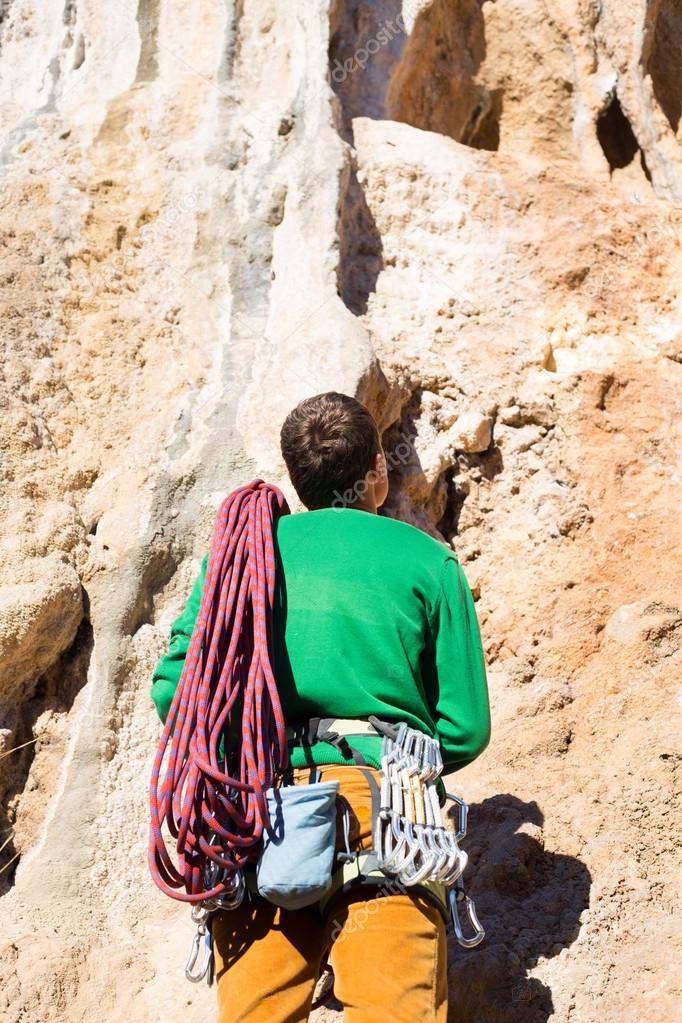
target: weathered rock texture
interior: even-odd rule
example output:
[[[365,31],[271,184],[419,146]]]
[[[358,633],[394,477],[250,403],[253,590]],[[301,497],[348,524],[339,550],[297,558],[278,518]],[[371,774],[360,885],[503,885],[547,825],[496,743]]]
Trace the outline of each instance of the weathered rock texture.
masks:
[[[452,1019],[523,1023],[680,1019],[679,829],[682,441],[681,203],[682,9],[676,0],[569,0],[386,2],[112,3],[12,0],[0,8],[2,95],[2,300],[0,606],[0,1008],[8,1021],[165,1021],[211,1018],[215,993],[186,984],[181,973],[192,928],[187,910],[157,893],[146,872],[147,782],[158,726],[148,695],[150,676],[208,543],[215,510],[228,489],[259,474],[282,485],[296,510],[277,450],[280,419],[301,397],[333,388],[363,397],[381,425],[392,481],[387,510],[454,544],[477,598],[493,701],[494,740],[479,761],[450,781],[471,803],[469,883],[489,936],[472,953],[451,949]]]

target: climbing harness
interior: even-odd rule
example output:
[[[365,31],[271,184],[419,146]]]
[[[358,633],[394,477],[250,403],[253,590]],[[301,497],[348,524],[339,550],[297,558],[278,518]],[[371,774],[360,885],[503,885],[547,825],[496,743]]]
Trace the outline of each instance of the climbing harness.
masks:
[[[357,764],[366,776],[372,797],[373,849],[353,853],[350,849],[348,807],[344,808],[344,832],[346,849],[337,854],[337,867],[330,887],[318,904],[323,912],[336,894],[354,889],[359,885],[373,885],[380,895],[413,887],[435,903],[460,944],[467,948],[476,947],[486,935],[478,919],[473,900],[466,894],[462,875],[467,863],[467,853],[458,846],[467,833],[468,807],[463,799],[442,789],[445,798],[453,801],[458,816],[454,830],[445,827],[437,787],[442,771],[442,759],[438,741],[401,721],[396,724],[383,721],[372,715],[365,719],[312,718],[305,722],[285,727],[290,747],[298,743],[309,748],[320,742],[329,743],[339,750],[348,764]],[[381,789],[352,739],[379,734],[383,736],[381,763]]]
[[[392,724],[371,716],[365,721],[342,719],[313,719],[305,733],[311,741],[330,741],[345,751],[346,758],[362,759],[349,740],[357,736],[380,733],[384,736],[381,760],[381,791],[369,769],[364,771],[372,794],[373,849],[352,854],[348,842],[349,825],[347,808],[343,809],[346,851],[338,854],[339,865],[331,889],[320,902],[322,910],[337,892],[350,890],[360,884],[373,884],[383,893],[415,888],[436,903],[461,946],[472,949],[484,939],[485,933],[478,919],[473,900],[466,894],[462,875],[467,863],[467,853],[458,846],[467,833],[468,807],[461,797],[445,792],[458,810],[455,830],[444,827],[436,783],[442,771],[442,759],[438,741],[404,723]],[[465,936],[465,928],[473,932]],[[464,916],[460,921],[460,906]]]
[[[445,796],[455,806],[454,831],[445,827],[435,785],[442,766],[436,743],[423,733],[409,728],[405,723],[391,724],[372,717],[366,720],[314,718],[302,725],[285,727],[291,747],[303,737],[309,746],[324,740],[339,749],[350,764],[357,764],[367,779],[371,794],[374,845],[371,849],[352,851],[350,847],[350,808],[341,794],[337,798],[341,804],[344,847],[336,853],[336,868],[332,874],[332,883],[317,904],[321,913],[327,912],[333,901],[343,893],[369,889],[378,897],[413,890],[436,906],[461,947],[472,948],[483,942],[485,932],[478,919],[473,901],[466,893],[462,876],[468,859],[458,843],[467,835],[468,806],[461,797],[444,791]],[[199,919],[186,974],[192,981],[213,980],[209,917]],[[383,734],[381,786],[352,742],[356,736],[378,735]],[[241,898],[260,900],[256,869],[248,864],[243,872],[244,890]],[[320,984],[324,990],[315,1000],[314,1007],[326,1003],[333,992],[331,969],[326,965],[320,975]],[[201,972],[190,975],[198,957],[202,939],[207,943]],[[419,788],[413,779],[431,764],[430,779]],[[445,864],[441,865],[441,855],[434,857],[432,871],[424,872],[423,865],[431,863],[434,849],[448,854]],[[423,837],[423,829],[427,827],[443,833],[432,841]],[[391,776],[396,773],[400,784],[394,805]],[[312,766],[308,782],[313,784],[319,776],[317,767]],[[390,827],[389,850],[391,858],[386,865],[387,844],[385,837]],[[280,777],[284,785],[290,777],[289,770]],[[395,868],[402,863],[403,875]]]
[[[210,950],[209,913],[238,906],[246,893],[243,870],[258,857],[264,829],[270,825],[266,794],[276,777],[287,768],[289,759],[283,714],[272,669],[272,614],[275,578],[273,530],[277,517],[290,512],[286,499],[278,488],[258,479],[229,493],[216,515],[201,602],[181,674],[154,759],[150,784],[150,823],[148,863],[153,880],[166,895],[193,904],[193,917],[198,926],[186,968],[187,977],[196,982],[210,972],[208,953],[197,975],[193,973],[202,939]],[[175,842],[178,866],[171,859],[162,830],[164,822]]]
[[[465,892],[462,874],[467,856],[457,845],[467,835],[467,805],[461,797],[445,792],[456,808],[455,831],[442,826],[442,810],[438,802],[436,812],[432,795],[431,812],[436,822],[432,827],[441,827],[446,837],[441,839],[453,859],[457,853],[457,866],[463,867],[453,882],[450,874],[446,874],[447,883],[428,876],[416,877],[417,870],[409,871],[407,879],[401,879],[395,871],[382,866],[376,847],[382,806],[388,810],[394,807],[382,800],[382,788],[358,751],[351,744],[355,736],[383,734],[390,741],[393,735],[397,739],[400,726],[393,726],[375,719],[361,720],[316,718],[301,726],[287,726],[286,731],[291,743],[303,734],[312,743],[326,740],[342,750],[350,763],[357,763],[367,779],[371,792],[374,847],[367,850],[352,851],[350,847],[350,809],[342,794],[337,797],[341,804],[344,847],[336,853],[336,864],[331,885],[317,903],[321,913],[325,913],[337,897],[347,892],[370,889],[377,898],[410,890],[417,892],[435,906],[460,945],[472,949],[484,939],[485,933],[477,917],[474,902]],[[187,978],[198,982],[206,975],[211,985],[213,964],[210,949],[209,918],[199,922],[188,964]],[[244,871],[245,899],[260,899],[256,870],[249,865]],[[329,966],[322,969],[319,981],[326,992],[317,996],[314,1007],[324,1004],[333,993]],[[203,938],[207,942],[202,972],[190,976]],[[319,776],[317,767],[312,766],[308,782],[313,784]],[[383,749],[396,749],[385,741]],[[407,725],[400,738],[407,739]],[[408,859],[410,853],[405,849],[401,855]],[[290,775],[288,771],[282,778],[283,784]],[[422,739],[429,738],[423,733],[418,734]],[[387,830],[385,820],[381,827]]]
[[[350,826],[348,808],[344,807],[343,827],[345,850],[336,855],[339,863],[331,888],[319,902],[321,912],[327,911],[333,899],[343,893],[372,885],[376,896],[415,891],[434,904],[462,947],[470,949],[484,941],[485,933],[478,919],[473,900],[466,894],[462,875],[467,863],[467,855],[458,845],[467,833],[468,807],[462,798],[444,790],[445,797],[454,803],[457,815],[455,831],[445,828],[435,784],[442,770],[442,759],[437,741],[403,722],[393,725],[370,716],[366,723],[340,719],[313,722],[305,733],[312,742],[323,734],[357,762],[361,756],[349,741],[354,735],[383,734],[381,790],[370,770],[364,769],[372,794],[373,848],[352,853],[349,844]],[[329,1001],[334,989],[333,973],[325,955],[318,983],[319,993],[312,1004],[314,1009]]]

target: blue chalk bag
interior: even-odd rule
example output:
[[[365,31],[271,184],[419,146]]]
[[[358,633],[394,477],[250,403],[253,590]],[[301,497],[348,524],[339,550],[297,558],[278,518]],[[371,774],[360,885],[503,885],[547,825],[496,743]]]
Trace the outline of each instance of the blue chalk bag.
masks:
[[[313,903],[322,897],[331,886],[336,839],[336,798],[339,787],[338,780],[311,784],[289,785],[268,789],[266,793],[271,825],[264,835],[261,855],[256,867],[256,886],[259,894],[272,903],[287,909],[298,909]]]

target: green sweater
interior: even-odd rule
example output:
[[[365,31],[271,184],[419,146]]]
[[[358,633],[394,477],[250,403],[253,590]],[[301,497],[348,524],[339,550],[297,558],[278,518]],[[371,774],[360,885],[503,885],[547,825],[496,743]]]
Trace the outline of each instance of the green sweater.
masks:
[[[286,723],[293,723],[315,716],[363,719],[372,714],[389,721],[402,720],[440,739],[445,773],[464,767],[478,756],[490,741],[490,718],[485,665],[473,599],[463,571],[452,549],[409,524],[357,508],[324,508],[280,517],[275,533],[276,585],[274,616],[274,670]],[[172,623],[168,650],[155,667],[150,693],[162,722],[166,719],[181,672],[200,603],[208,558],[206,553],[182,614]],[[346,763],[337,747],[319,742],[311,748],[293,747],[291,765]],[[369,765],[380,768],[382,737],[369,735],[352,740]]]

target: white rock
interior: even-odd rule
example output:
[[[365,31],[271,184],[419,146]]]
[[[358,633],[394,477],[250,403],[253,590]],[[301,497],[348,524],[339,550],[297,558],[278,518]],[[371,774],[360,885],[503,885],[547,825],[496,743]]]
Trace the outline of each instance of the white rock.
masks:
[[[492,438],[492,418],[475,411],[471,410],[459,416],[454,425],[452,434],[454,446],[457,450],[471,453],[482,452],[489,448]]]

